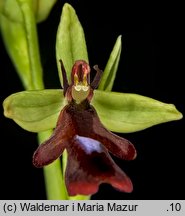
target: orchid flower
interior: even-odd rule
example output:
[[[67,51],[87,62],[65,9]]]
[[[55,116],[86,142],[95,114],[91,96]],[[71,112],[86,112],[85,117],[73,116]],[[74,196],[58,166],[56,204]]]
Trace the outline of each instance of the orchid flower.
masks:
[[[101,72],[96,65],[94,68],[98,71],[92,83],[90,85],[90,67],[85,61],[79,60],[74,63],[71,75],[72,84],[70,86],[68,83],[65,69],[61,60],[64,84],[64,94],[67,98],[68,104],[64,107],[60,113],[55,130],[50,138],[38,147],[33,157],[33,164],[37,167],[41,167],[50,163],[56,159],[63,153],[64,149],[67,149],[68,157],[67,166],[65,174],[65,180],[68,193],[71,197],[78,194],[87,195],[97,193],[99,184],[104,182],[110,184],[121,191],[132,192],[132,184],[130,180],[126,175],[114,162],[111,158],[108,152],[109,151],[116,156],[122,159],[131,160],[136,157],[136,152],[134,146],[127,140],[111,133],[102,124],[94,107],[90,103],[93,96],[93,91],[97,86],[100,80]]]
[[[139,131],[158,124],[170,121],[181,119],[182,115],[173,104],[167,104],[148,97],[130,93],[120,93],[111,91],[113,86],[120,58],[121,50],[121,36],[118,37],[103,72],[96,66],[93,68],[97,71],[94,80],[90,83],[90,69],[84,33],[82,27],[74,10],[69,4],[65,4],[63,8],[61,19],[58,29],[56,43],[56,56],[60,80],[63,89],[44,89],[36,30],[36,24],[35,15],[32,9],[31,1],[25,0],[19,0],[15,1],[5,1],[0,19],[0,25],[3,38],[10,56],[24,85],[26,91],[15,93],[6,98],[3,103],[5,116],[12,119],[25,130],[39,133],[39,137],[43,136],[45,141],[41,144],[35,152],[33,158],[33,163],[36,167],[40,167],[44,166],[44,170],[46,179],[46,186],[49,199],[69,199],[64,190],[59,190],[64,187],[63,176],[60,161],[56,159],[61,155],[66,156],[64,151],[66,148],[68,156],[65,174],[65,182],[69,196],[80,194],[87,195],[96,193],[100,184],[105,182],[110,184],[115,188],[121,191],[128,192],[132,192],[132,184],[130,179],[115,163],[111,157],[109,152],[121,159],[128,160],[133,160],[136,156],[136,151],[133,145],[129,141],[114,134],[111,132],[125,133]],[[11,8],[17,10],[12,17]],[[63,157],[63,166],[65,170],[65,157]],[[53,135],[49,132],[54,128]],[[16,13],[18,17],[13,17]],[[48,13],[43,16],[44,19]],[[14,30],[16,27],[16,35]]]

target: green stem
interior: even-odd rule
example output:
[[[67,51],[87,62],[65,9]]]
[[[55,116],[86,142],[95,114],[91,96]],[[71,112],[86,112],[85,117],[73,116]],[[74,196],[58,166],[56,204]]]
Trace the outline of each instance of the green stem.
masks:
[[[37,33],[36,23],[31,3],[33,3],[29,0],[17,0],[20,6],[24,19],[26,35],[27,44],[28,46],[29,60],[31,71],[32,81],[31,85],[33,89],[34,90],[43,89],[44,87],[43,79],[42,74],[42,69],[39,52]],[[67,199],[66,191],[61,169],[60,161],[59,159],[52,163],[52,164],[45,167],[44,168],[44,173],[46,189],[47,197],[48,199],[59,200]],[[38,139],[39,143],[43,142],[44,141],[50,137],[52,133],[52,130],[48,131],[46,131],[38,133]]]

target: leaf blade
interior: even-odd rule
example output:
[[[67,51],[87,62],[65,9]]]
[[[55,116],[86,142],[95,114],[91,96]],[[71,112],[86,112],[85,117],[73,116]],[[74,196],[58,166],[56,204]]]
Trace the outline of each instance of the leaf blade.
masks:
[[[178,120],[182,118],[182,114],[177,110],[173,104],[168,104],[143,96],[135,94],[123,93],[111,92],[99,91],[95,91],[95,93],[92,102],[97,111],[101,121],[108,129],[114,132],[127,133],[134,132],[145,129],[152,126],[169,121]]]

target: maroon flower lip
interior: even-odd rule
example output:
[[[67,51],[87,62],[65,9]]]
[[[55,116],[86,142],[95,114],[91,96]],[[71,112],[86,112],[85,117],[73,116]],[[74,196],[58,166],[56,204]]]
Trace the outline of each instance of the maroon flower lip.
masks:
[[[118,167],[110,156],[109,152],[121,159],[128,160],[133,160],[136,156],[136,151],[132,143],[127,140],[112,133],[103,126],[94,107],[90,105],[90,101],[93,95],[93,91],[98,85],[101,76],[101,72],[96,65],[97,73],[91,85],[89,81],[90,66],[84,61],[81,60],[76,62],[73,67],[72,74],[73,77],[71,86],[69,85],[65,74],[65,70],[61,61],[61,66],[64,79],[64,93],[68,100],[68,104],[63,108],[59,116],[56,127],[51,137],[37,148],[33,156],[33,164],[37,167],[42,167],[51,163],[59,157],[60,157],[66,148],[68,155],[67,165],[65,173],[65,179],[67,190],[70,196],[73,196],[79,194],[84,195],[88,195],[96,193],[101,183],[108,183],[118,190],[125,192],[131,192],[133,188],[132,183],[128,176]],[[82,96],[79,94],[85,94]]]

